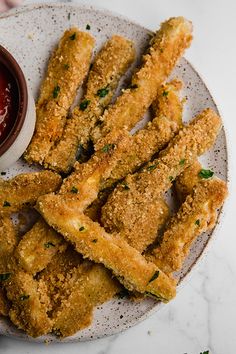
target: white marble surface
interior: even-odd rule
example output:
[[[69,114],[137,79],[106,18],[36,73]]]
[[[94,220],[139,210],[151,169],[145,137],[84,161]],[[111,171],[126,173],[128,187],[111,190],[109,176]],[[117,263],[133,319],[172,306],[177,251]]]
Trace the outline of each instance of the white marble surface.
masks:
[[[191,0],[111,0],[92,0],[82,1],[76,0],[75,2],[101,6],[125,15],[130,18],[151,29],[155,29],[162,20],[171,16],[183,15],[193,21],[195,30],[195,38],[192,46],[186,56],[201,74],[208,85],[221,111],[228,134],[228,139],[230,154],[231,195],[227,203],[227,212],[221,229],[211,247],[207,258],[194,273],[189,283],[182,289],[177,298],[160,311],[145,321],[121,334],[95,341],[85,343],[44,345],[17,341],[6,337],[0,337],[0,354],[37,354],[42,353],[55,354],[73,353],[92,354],[155,354],[198,354],[208,349],[210,354],[236,354],[236,331],[235,327],[236,309],[236,289],[235,226],[234,222],[236,201],[236,173],[233,159],[236,154],[236,145],[233,140],[236,131],[235,114],[235,104],[236,52],[235,40],[236,30],[236,2],[232,0]],[[37,1],[29,0],[24,3],[32,3]]]

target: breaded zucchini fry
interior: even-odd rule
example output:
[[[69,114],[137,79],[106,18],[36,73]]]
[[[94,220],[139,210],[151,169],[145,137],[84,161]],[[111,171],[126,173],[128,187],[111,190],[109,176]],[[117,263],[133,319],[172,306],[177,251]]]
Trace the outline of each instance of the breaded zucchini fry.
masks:
[[[123,184],[118,185],[109,198],[107,203],[103,208],[103,220],[108,230],[117,232],[128,229],[128,225],[134,225],[141,218],[143,210],[148,210],[151,199],[153,204],[159,200],[163,193],[168,190],[176,177],[195,161],[197,157],[209,149],[214,142],[221,126],[221,120],[214,111],[210,109],[206,109],[201,113],[187,126],[182,129],[177,136],[173,138],[166,149],[161,152],[159,158],[150,163],[140,172],[127,176]],[[126,188],[124,191],[124,184]]]
[[[55,191],[60,187],[62,181],[61,177],[57,174],[48,170],[39,172],[20,174],[11,179],[6,181],[2,180],[0,182],[0,214],[7,214],[18,211],[29,206],[33,206],[39,196],[45,194]]]
[[[68,111],[75,98],[77,89],[81,84],[85,77],[89,69],[90,61],[94,44],[94,39],[87,33],[79,31],[77,28],[71,28],[65,32],[60,41],[58,47],[54,52],[49,61],[46,77],[43,82],[41,87],[39,99],[37,105],[37,116],[35,132],[31,142],[24,155],[25,159],[30,163],[38,163],[42,164],[45,157],[53,146],[61,137],[66,120]]]
[[[80,275],[77,282],[75,283],[70,295],[65,301],[62,301],[61,307],[55,312],[53,318],[54,324],[53,329],[63,337],[72,335],[77,331],[89,326],[92,320],[92,315],[94,307],[108,300],[121,289],[119,282],[113,278],[111,274],[104,266],[91,263],[87,270],[85,270]]]
[[[179,201],[183,203],[187,196],[192,193],[193,189],[193,188],[201,179],[199,175],[200,170],[201,171],[202,167],[198,160],[197,160],[191,165],[179,176],[178,177],[175,182],[175,187]]]
[[[156,34],[151,41],[151,46],[148,53],[143,58],[143,63],[141,68],[133,75],[131,87],[123,91],[122,95],[118,97],[114,105],[106,111],[101,119],[102,124],[96,127],[92,134],[94,142],[104,136],[115,127],[118,128],[126,127],[129,131],[140,120],[157,95],[158,87],[165,81],[176,64],[177,60],[182,56],[185,49],[190,45],[192,38],[192,24],[181,16],[176,18],[172,18],[162,24],[160,29]]]
[[[85,257],[102,264],[113,272],[128,289],[151,295],[165,302],[168,301],[175,296],[175,283],[173,279],[169,278],[151,263],[146,262],[145,258],[136,250],[130,246],[122,239],[111,234],[107,234],[103,228],[99,224],[92,221],[86,216],[78,211],[78,207],[79,201],[71,195],[57,195],[49,194],[39,198],[37,204],[37,208],[49,225],[56,229],[69,241],[75,246],[75,249]],[[153,281],[154,274],[157,278]]]
[[[60,235],[46,224],[44,220],[41,217],[32,228],[27,232],[19,243],[16,249],[15,255],[19,262],[19,265],[27,272],[31,274],[35,274],[45,268],[51,261],[54,255],[59,252],[63,252],[67,246],[67,244],[62,236]]]
[[[130,138],[127,144],[127,148],[123,157],[112,170],[110,178],[105,183],[104,188],[110,187],[114,183],[123,178],[128,174],[132,173],[145,163],[149,161],[154,154],[165,147],[173,136],[178,132],[182,125],[182,116],[183,104],[179,97],[179,91],[182,86],[180,81],[174,80],[171,82],[163,85],[159,88],[157,97],[154,103],[154,107],[155,118],[142,129],[132,136]],[[102,141],[96,146],[100,147]]]
[[[69,172],[76,160],[76,156],[79,145],[83,148],[87,149],[87,144],[90,138],[90,134],[95,125],[105,109],[111,101],[120,79],[134,59],[135,53],[134,47],[132,42],[120,36],[113,35],[106,43],[96,57],[89,75],[85,94],[79,106],[75,108],[70,119],[66,123],[62,136],[59,142],[49,153],[44,162],[45,166],[60,172]]]
[[[192,243],[198,236],[204,232],[212,229],[215,225],[217,218],[217,209],[221,207],[227,195],[227,186],[225,182],[219,179],[215,178],[211,180],[199,182],[194,188],[192,194],[188,195],[177,214],[172,217],[163,236],[161,245],[153,250],[149,259],[167,274],[181,269],[184,260],[188,254]]]
[[[11,302],[11,307],[9,313],[10,319],[17,327],[17,328],[25,330],[30,336],[36,337],[50,332],[52,327],[52,323],[47,314],[50,305],[49,300],[44,290],[39,288],[39,284],[32,276],[21,270],[16,270],[10,277],[5,286],[8,298]]]

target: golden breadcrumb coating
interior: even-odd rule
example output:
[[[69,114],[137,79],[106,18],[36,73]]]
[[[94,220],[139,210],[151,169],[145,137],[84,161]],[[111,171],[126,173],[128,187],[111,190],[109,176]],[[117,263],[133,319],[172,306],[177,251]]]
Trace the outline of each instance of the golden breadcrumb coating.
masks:
[[[103,219],[106,224],[106,227],[117,232],[122,229],[123,225],[127,226],[134,223],[142,217],[143,210],[148,210],[151,204],[155,204],[156,200],[159,200],[163,193],[169,189],[175,178],[196,160],[197,156],[202,154],[211,147],[215,140],[221,126],[221,119],[212,109],[206,109],[199,114],[189,125],[184,127],[170,142],[167,148],[161,152],[158,158],[151,162],[140,172],[127,176],[123,183],[117,186],[109,197],[107,202],[103,209],[104,217]],[[125,214],[124,210],[129,212]],[[124,184],[126,187],[124,191]]]
[[[153,250],[149,259],[159,267],[166,273],[170,273],[181,269],[184,260],[188,254],[193,241],[202,233],[212,229],[214,227],[217,220],[217,211],[222,205],[227,195],[227,186],[225,182],[219,179],[215,178],[213,179],[199,182],[194,188],[192,194],[188,195],[177,214],[172,217],[167,227],[162,240],[161,245]]]
[[[60,195],[48,194],[38,199],[37,205],[37,209],[45,219],[49,225],[55,229],[74,245],[76,250],[84,256],[98,263],[102,263],[115,274],[118,278],[128,289],[151,295],[166,302],[175,296],[175,284],[174,280],[168,277],[151,263],[146,262],[145,258],[136,250],[127,244],[128,243],[116,235],[108,234],[99,224],[92,221],[86,216],[79,212],[80,203],[77,199],[70,195]],[[158,277],[152,281],[152,277],[158,273]]]
[[[53,172],[49,171],[40,171],[42,172],[37,172],[20,174],[9,180],[0,180],[0,213],[3,215],[18,211],[24,208],[34,205],[37,199],[40,195],[46,194],[57,190],[60,186],[62,181],[61,177],[57,174]]]
[[[17,328],[25,330],[27,334],[33,337],[37,337],[50,332],[52,327],[52,323],[47,314],[50,303],[48,298],[44,289],[40,289],[39,284],[32,276],[21,270],[16,270],[12,273],[5,286],[8,298],[11,302],[11,307],[9,311],[10,320],[17,326]]]
[[[90,70],[85,94],[80,103],[73,111],[71,118],[67,120],[62,136],[59,142],[49,153],[44,162],[44,166],[49,167],[54,170],[61,172],[69,172],[76,161],[76,156],[79,145],[85,149],[89,140],[91,131],[94,127],[105,109],[111,101],[120,79],[134,59],[135,53],[133,43],[127,39],[117,35],[113,35],[105,44],[99,53],[98,53]]]
[[[101,119],[102,124],[96,127],[92,133],[94,143],[99,139],[104,136],[115,127],[118,129],[125,126],[129,131],[140,120],[157,95],[157,91],[159,87],[167,78],[176,64],[178,60],[183,54],[184,50],[189,47],[192,39],[192,24],[182,17],[177,17],[170,19],[162,24],[160,29],[155,35],[151,41],[149,51],[143,58],[143,62],[141,68],[133,75],[131,87],[124,90],[122,94],[117,99],[114,105],[106,111]]]
[[[71,290],[70,296],[66,299],[62,301],[61,307],[53,315],[54,327],[57,333],[59,332],[62,337],[73,335],[76,331],[80,330],[90,325],[94,307],[108,300],[117,292],[121,289],[121,287],[117,280],[113,279],[111,274],[104,266],[91,263],[82,273],[80,273],[78,278]]]
[[[35,274],[45,268],[51,261],[51,260],[56,253],[64,251],[67,246],[66,241],[65,243],[64,238],[46,224],[44,220],[41,217],[33,226],[23,237],[19,243],[16,249],[15,256],[16,256],[20,266],[27,272],[31,274]]]
[[[201,171],[202,167],[198,160],[196,160],[193,164],[189,166],[185,171],[178,176],[175,182],[175,188],[177,193],[178,199],[181,203],[183,203],[187,196],[192,193],[193,188],[201,179],[199,175],[200,170]]]
[[[92,52],[94,45],[94,39],[90,34],[80,31],[76,28],[72,28],[65,31],[61,39],[57,48],[50,58],[47,71],[46,76],[42,84],[36,110],[37,115],[35,131],[31,142],[24,155],[25,159],[30,163],[38,163],[42,164],[45,157],[53,146],[61,137],[66,120],[68,111],[76,96],[77,89],[83,81],[89,69]]]
[[[110,187],[115,182],[125,177],[128,173],[132,173],[145,163],[149,161],[154,154],[165,147],[173,136],[178,132],[182,125],[182,116],[183,104],[179,97],[179,91],[182,85],[180,81],[175,80],[169,83],[164,84],[159,88],[157,97],[154,104],[155,117],[152,121],[148,122],[145,127],[129,138],[127,144],[127,148],[122,158],[113,169],[110,177],[105,183],[104,188]],[[97,148],[101,147],[103,139],[97,144]]]
[[[9,301],[6,296],[5,291],[6,290],[0,287],[0,316],[8,316],[10,306]]]

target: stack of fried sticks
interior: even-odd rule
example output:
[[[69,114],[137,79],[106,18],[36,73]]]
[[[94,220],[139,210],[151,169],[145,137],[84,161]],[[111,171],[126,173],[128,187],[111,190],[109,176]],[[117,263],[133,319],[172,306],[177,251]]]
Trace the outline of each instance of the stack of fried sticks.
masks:
[[[152,39],[140,67],[133,75],[131,83],[111,105],[119,80],[135,58],[134,46],[131,41],[116,35],[112,36],[97,55],[90,69],[90,63],[94,42],[90,35],[73,28],[65,32],[50,60],[46,77],[42,85],[37,107],[37,121],[34,136],[24,155],[27,162],[40,164],[51,170],[17,176],[11,180],[0,182],[0,255],[0,311],[3,316],[8,316],[15,325],[34,337],[52,332],[63,337],[71,335],[91,324],[93,311],[96,306],[110,299],[125,288],[140,299],[149,296],[166,303],[175,296],[177,280],[173,273],[180,270],[193,242],[201,233],[214,227],[217,217],[217,211],[222,205],[227,194],[226,182],[214,177],[212,171],[203,169],[197,158],[213,146],[221,125],[221,119],[212,109],[205,109],[186,126],[182,121],[183,102],[180,97],[181,83],[178,79],[165,83],[168,77],[192,39],[192,24],[181,16],[164,22]],[[19,240],[10,218],[11,214],[34,206],[41,215],[33,227]],[[169,208],[164,199],[164,193],[171,188],[174,181],[181,205],[177,213],[170,217]],[[153,119],[132,136],[129,132],[152,104]],[[69,113],[78,88],[89,73],[84,94],[79,104]],[[68,174],[63,181],[58,173]],[[88,154],[92,143],[95,152]],[[159,231],[164,229],[162,236],[158,237]]]

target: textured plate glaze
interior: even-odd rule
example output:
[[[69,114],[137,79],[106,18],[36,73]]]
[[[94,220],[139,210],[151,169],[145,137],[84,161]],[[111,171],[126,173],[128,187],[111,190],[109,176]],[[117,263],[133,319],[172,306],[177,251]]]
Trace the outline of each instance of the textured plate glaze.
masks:
[[[136,46],[138,58],[147,45],[151,34],[150,31],[127,19],[104,10],[100,10],[90,7],[78,6],[71,4],[51,4],[49,5],[37,5],[25,6],[0,16],[0,43],[12,53],[22,67],[34,96],[37,97],[39,86],[51,51],[66,28],[74,25],[85,31],[88,23],[91,27],[90,33],[96,38],[96,51],[115,32],[133,40]],[[126,299],[120,300],[114,299],[96,309],[92,326],[62,341],[65,342],[90,340],[117,333],[134,325],[165,305],[158,303],[151,299],[138,303],[133,303]],[[198,74],[186,60],[182,59],[174,70],[172,77],[178,77],[183,80],[185,87],[183,91],[183,96],[187,96],[187,101],[184,112],[184,121],[188,121],[204,108],[211,107],[217,111],[217,107],[204,83]],[[227,180],[227,158],[226,141],[224,129],[222,129],[215,145],[201,160],[204,165],[214,170],[217,176]],[[190,272],[206,252],[206,247],[211,239],[215,230],[209,233],[204,233],[194,244],[181,272],[181,285],[186,282]],[[34,341],[61,341],[52,336],[46,336],[35,339],[29,337],[21,331],[17,330],[9,321],[1,318],[0,323],[0,333],[6,335]],[[9,178],[19,173],[34,170],[20,160],[7,171],[6,178]],[[134,65],[126,76],[125,81],[129,78]]]

